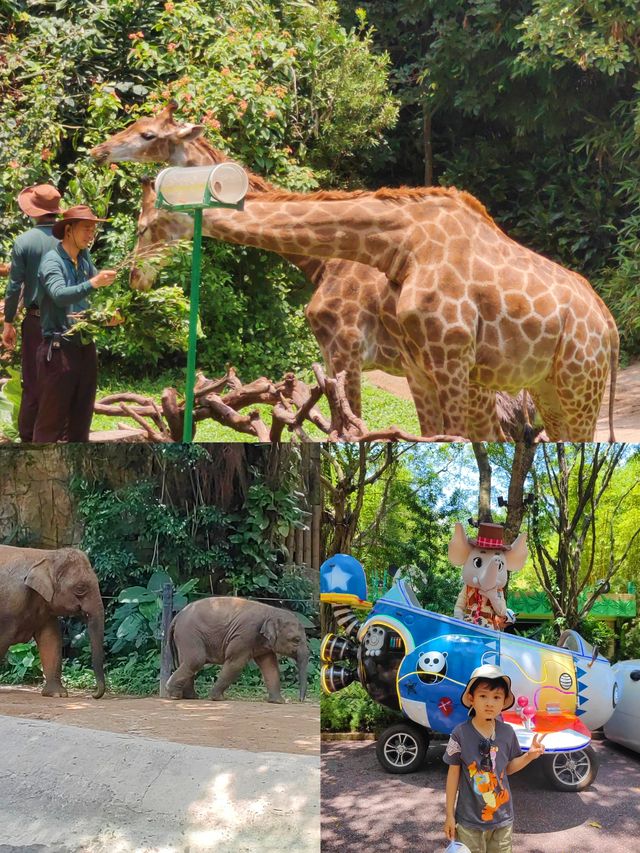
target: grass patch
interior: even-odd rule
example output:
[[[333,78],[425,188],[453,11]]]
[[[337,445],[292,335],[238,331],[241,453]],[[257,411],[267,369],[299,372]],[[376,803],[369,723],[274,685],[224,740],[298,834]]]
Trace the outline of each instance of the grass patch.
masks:
[[[363,418],[370,429],[384,429],[393,425],[413,434],[419,434],[419,427],[413,403],[396,397],[364,380],[362,388],[362,400]],[[106,395],[127,391],[153,397],[159,401],[161,393],[165,387],[175,387],[179,392],[183,390],[185,381],[184,372],[178,371],[173,373],[165,373],[153,379],[119,379],[113,376],[104,376],[98,390],[98,398]],[[206,420],[197,425],[196,442],[255,442],[255,438],[225,427],[212,420]],[[101,415],[95,415],[92,422],[92,431],[115,429],[118,422],[129,423],[135,428],[135,423],[124,416],[117,418]],[[268,427],[271,423],[270,406],[255,406]],[[319,440],[324,439],[324,434],[310,423],[306,429],[312,438]],[[327,403],[324,399],[319,402],[319,409],[328,417],[330,412]],[[288,440],[289,433],[285,431],[283,440]]]

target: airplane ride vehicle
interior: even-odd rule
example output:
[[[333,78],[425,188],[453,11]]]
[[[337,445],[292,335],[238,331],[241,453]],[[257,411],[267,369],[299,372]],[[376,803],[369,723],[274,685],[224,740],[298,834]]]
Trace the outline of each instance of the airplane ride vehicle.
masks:
[[[460,699],[473,670],[483,664],[496,664],[511,679],[516,705],[501,717],[514,728],[521,748],[527,751],[536,733],[545,735],[545,754],[542,758],[546,776],[555,789],[578,792],[596,780],[598,761],[591,744],[591,731],[603,725],[613,713],[619,691],[609,661],[574,631],[564,631],[556,647],[422,609],[410,584],[397,575],[393,585],[373,606],[367,600],[366,578],[362,565],[350,555],[336,554],[321,566],[321,601],[329,603],[345,635],[330,633],[323,638],[321,681],[324,692],[333,693],[357,681],[376,702],[402,713],[404,719],[384,730],[377,740],[377,757],[384,769],[394,774],[417,771],[425,758],[431,732],[447,735],[469,714]],[[351,608],[373,609],[361,623]]]

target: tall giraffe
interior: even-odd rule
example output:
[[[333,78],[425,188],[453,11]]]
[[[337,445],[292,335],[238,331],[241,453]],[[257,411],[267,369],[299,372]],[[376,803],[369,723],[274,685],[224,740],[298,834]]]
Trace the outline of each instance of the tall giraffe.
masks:
[[[421,430],[424,435],[431,419],[424,406],[430,404],[419,391],[405,362],[401,332],[394,313],[398,289],[390,286],[386,276],[373,267],[338,258],[314,258],[300,254],[279,252],[302,271],[314,286],[314,293],[306,309],[306,316],[320,347],[328,371],[333,375],[346,370],[346,389],[351,407],[357,415],[361,415],[361,374],[363,369],[380,369],[388,373],[408,377]],[[88,152],[100,163],[119,162],[168,163],[175,166],[195,166],[221,163],[229,159],[223,152],[215,148],[202,137],[204,125],[180,124],[173,119],[177,105],[173,101],[155,116],[143,117]],[[470,403],[477,440],[505,440],[496,406],[495,392],[474,386]],[[178,239],[179,221],[178,214],[164,214],[163,231],[172,239]],[[251,191],[258,193],[274,191],[273,185],[248,170]],[[134,278],[133,285],[141,288],[150,287],[152,271]],[[205,219],[203,233],[209,236],[208,223]],[[173,221],[176,226],[175,234],[169,227]],[[149,218],[143,211],[143,220]]]
[[[411,389],[427,422],[420,425],[425,435],[439,434],[465,435],[475,440],[489,440],[486,433],[479,436],[470,406],[502,389],[513,394],[524,388],[533,396],[550,440],[592,441],[608,373],[612,374],[609,413],[610,438],[613,442],[613,411],[619,344],[616,324],[606,306],[584,278],[516,243],[502,232],[479,201],[467,193],[441,187],[435,188],[299,194],[276,192],[248,195],[244,211],[206,210],[204,216],[206,232],[226,241],[264,248],[285,255],[335,257],[375,266],[391,281],[385,310],[393,310]],[[153,189],[146,187],[141,216],[138,247],[192,235],[191,217],[181,217],[153,208]],[[144,278],[144,269],[133,273]]]

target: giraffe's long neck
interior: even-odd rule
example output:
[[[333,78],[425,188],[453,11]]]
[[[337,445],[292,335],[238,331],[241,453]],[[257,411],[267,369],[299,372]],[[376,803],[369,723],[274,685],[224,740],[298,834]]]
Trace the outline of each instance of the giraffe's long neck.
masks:
[[[340,258],[373,266],[391,277],[395,277],[398,266],[405,258],[401,248],[408,222],[400,207],[370,198],[364,205],[351,200],[329,201],[261,201],[258,196],[247,200],[243,211],[211,209],[204,212],[207,233],[226,241],[263,248],[285,256],[302,254],[322,258]]]
[[[198,138],[194,141],[175,146],[170,155],[170,164],[174,166],[190,167],[194,166],[211,165],[227,161],[231,159],[222,151],[215,149],[202,139]],[[314,286],[318,286],[326,271],[326,261],[300,254],[278,253],[288,261],[302,271]],[[252,174],[247,169],[250,180],[250,188],[252,192],[265,192],[277,190],[275,186],[264,179]],[[207,231],[207,224],[205,220],[203,230],[207,236],[217,236]]]

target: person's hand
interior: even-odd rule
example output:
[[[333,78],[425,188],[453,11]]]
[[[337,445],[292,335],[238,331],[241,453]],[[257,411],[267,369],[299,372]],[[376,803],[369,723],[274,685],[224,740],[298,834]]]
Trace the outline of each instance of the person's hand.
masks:
[[[15,326],[11,323],[5,322],[4,324],[2,336],[2,343],[7,350],[12,350],[15,348],[17,337]]]
[[[0,275],[3,276],[8,276],[10,272],[11,266],[10,264],[6,263],[0,263]]]
[[[451,841],[455,840],[456,831],[455,826],[455,818],[452,816],[447,816],[444,826],[444,833],[447,839]]]
[[[540,757],[545,751],[545,747],[541,740],[547,735],[534,734],[533,740],[531,745],[528,751],[528,755],[531,761],[532,761]]]
[[[115,279],[118,271],[112,270],[102,270],[89,280],[93,288],[98,288],[111,285]]]

